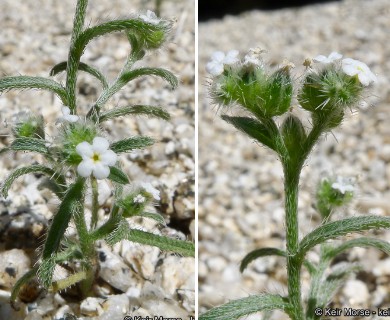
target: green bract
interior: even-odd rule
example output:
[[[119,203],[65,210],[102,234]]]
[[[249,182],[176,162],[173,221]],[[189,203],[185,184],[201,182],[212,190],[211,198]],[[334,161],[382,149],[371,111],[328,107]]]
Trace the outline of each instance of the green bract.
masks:
[[[46,289],[62,290],[79,282],[81,295],[86,296],[93,294],[91,289],[98,271],[98,262],[95,244],[96,240],[106,240],[110,245],[125,239],[171,251],[187,256],[194,256],[194,246],[192,242],[178,240],[152,233],[133,229],[127,222],[125,218],[136,216],[154,220],[161,224],[166,223],[160,214],[145,211],[153,197],[159,199],[155,194],[150,194],[147,189],[139,189],[128,195],[123,195],[123,186],[129,185],[129,179],[116,160],[118,154],[130,152],[135,149],[145,148],[155,143],[153,138],[142,136],[125,137],[111,143],[104,136],[108,135],[101,126],[101,122],[129,115],[143,115],[168,120],[171,115],[161,107],[145,105],[130,105],[109,110],[105,109],[107,101],[128,83],[137,78],[147,76],[157,76],[168,82],[173,89],[177,86],[178,80],[172,73],[162,68],[134,67],[135,62],[143,58],[148,50],[160,48],[167,38],[171,25],[168,21],[155,18],[154,13],[148,12],[148,16],[137,16],[130,19],[109,21],[95,26],[84,26],[85,17],[88,0],[78,0],[73,27],[68,60],[60,62],[52,68],[50,75],[54,76],[61,72],[66,72],[66,82],[65,86],[54,80],[41,77],[21,76],[0,78],[0,92],[16,89],[39,89],[51,91],[61,99],[63,116],[58,120],[58,135],[50,139],[45,138],[43,117],[36,115],[30,115],[19,118],[12,129],[15,138],[7,148],[1,149],[0,153],[14,151],[35,152],[40,154],[46,159],[46,164],[31,165],[15,169],[0,187],[1,194],[6,197],[14,181],[23,175],[33,173],[44,174],[38,189],[48,188],[61,201],[53,218],[43,245],[40,263],[15,283],[11,298],[13,304],[23,285],[35,276]],[[80,61],[87,45],[95,38],[106,35],[113,32],[125,32],[131,46],[131,50],[118,77],[112,83],[108,82],[104,74],[96,68]],[[102,89],[101,94],[85,115],[79,114],[80,107],[76,103],[76,88],[78,71],[87,72],[101,83]],[[97,179],[107,178],[113,183],[115,197],[106,221],[99,221],[99,191]],[[66,264],[70,273],[70,277],[53,282],[53,273],[57,264]],[[91,221],[88,226],[85,217],[85,199],[88,186],[92,192]],[[65,239],[64,235],[71,222],[75,225],[78,237]],[[158,194],[159,190],[148,188]]]

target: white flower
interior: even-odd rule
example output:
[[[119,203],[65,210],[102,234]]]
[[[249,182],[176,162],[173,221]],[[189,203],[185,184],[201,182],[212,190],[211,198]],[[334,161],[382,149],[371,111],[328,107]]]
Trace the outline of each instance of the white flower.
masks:
[[[230,50],[225,56],[225,52],[217,51],[212,54],[211,59],[207,64],[206,67],[207,72],[214,76],[217,76],[223,73],[224,69],[224,65],[231,65],[238,62],[239,60],[237,57],[239,53],[237,50]]]
[[[109,143],[105,138],[99,137],[94,137],[92,145],[85,141],[80,143],[76,147],[76,151],[83,159],[78,166],[77,169],[78,174],[83,177],[87,177],[92,174],[98,179],[103,179],[108,177],[110,173],[109,166],[113,166],[116,162],[117,156],[113,151],[108,149]]]
[[[342,68],[345,73],[350,76],[354,76],[357,75],[360,82],[363,86],[367,86],[372,82],[373,82],[377,81],[377,77],[372,73],[368,66],[364,63],[350,58],[347,58],[342,60]]]
[[[58,120],[62,121],[66,121],[71,122],[73,123],[78,121],[79,119],[80,118],[76,115],[72,115],[69,107],[65,106],[61,108],[61,109],[63,116]]]
[[[315,62],[317,62],[325,64],[333,63],[334,62],[341,59],[342,57],[342,55],[337,52],[333,52],[327,57],[323,55],[319,55],[317,56],[312,60]]]
[[[140,203],[140,204],[145,202],[146,198],[140,194],[139,193],[136,197],[135,196],[133,200],[134,202],[135,203]]]
[[[352,192],[354,191],[354,187],[353,186],[348,179],[343,178],[339,176],[337,178],[337,182],[334,182],[331,187],[336,190],[337,190],[343,194],[344,194],[347,192]]]
[[[153,11],[149,10],[148,9],[146,15],[140,15],[139,18],[145,22],[149,23],[153,25],[157,25],[160,21],[160,20]]]
[[[266,51],[260,48],[250,48],[248,54],[245,55],[243,64],[246,66],[262,66],[262,63],[261,54],[265,52]]]
[[[159,201],[160,199],[160,192],[149,183],[141,183],[141,187],[148,193],[152,195],[155,200]]]

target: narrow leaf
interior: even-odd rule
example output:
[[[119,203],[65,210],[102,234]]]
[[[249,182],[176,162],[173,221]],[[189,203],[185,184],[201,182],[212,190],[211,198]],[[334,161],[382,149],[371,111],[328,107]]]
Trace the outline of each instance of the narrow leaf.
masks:
[[[106,79],[104,75],[98,70],[93,67],[92,67],[85,63],[81,62],[80,62],[78,66],[78,70],[88,73],[100,81],[104,89],[108,88],[108,84]],[[64,62],[59,63],[52,68],[50,72],[50,76],[54,76],[59,73],[67,70],[67,61],[62,61]]]
[[[288,256],[287,255],[285,251],[275,248],[262,248],[252,251],[245,256],[241,262],[240,267],[240,272],[242,272],[247,268],[248,264],[252,262],[254,260],[261,257],[274,255],[284,257]]]
[[[161,118],[159,119],[169,120],[170,116],[168,112],[163,109],[164,108],[159,107],[144,105],[136,105],[130,106],[125,107],[115,108],[106,112],[102,113],[99,118],[99,122],[101,122],[118,117],[134,114],[132,115],[146,115],[152,117]]]
[[[130,138],[122,140],[121,140],[112,144],[111,143],[110,149],[116,153],[121,153],[130,151],[134,149],[139,149],[144,148],[148,146],[153,145],[154,141],[152,138],[144,136],[138,136]]]
[[[179,254],[183,256],[188,256],[195,257],[195,247],[194,243],[187,241],[178,240],[135,229],[131,229],[126,221],[122,219],[122,221],[118,227],[107,239],[108,244],[112,245],[122,240],[127,240],[138,243],[157,247],[165,251],[171,251]]]
[[[125,184],[123,185],[130,183],[130,182],[126,174],[120,169],[116,167],[112,166],[110,168],[110,174],[108,178],[114,182],[122,184]]]
[[[355,247],[364,247],[362,248],[372,247],[382,251],[388,255],[390,256],[390,245],[388,242],[378,239],[370,238],[366,237],[362,237],[360,238],[351,240],[343,242],[342,244],[334,248],[328,249],[330,250],[326,252],[325,257],[328,259],[332,259],[344,251]]]
[[[360,217],[353,217],[344,219],[337,221],[327,223],[322,225],[304,237],[300,243],[299,248],[299,255],[303,258],[306,252],[318,244],[326,241],[327,240],[332,239],[349,234],[349,233],[356,232],[364,231],[374,229],[381,229],[390,228],[390,217],[370,216],[362,216]]]
[[[41,139],[24,137],[22,138],[16,138],[12,143],[9,148],[10,149],[14,151],[28,151],[37,152],[46,155],[50,154],[49,153],[49,151],[45,144],[46,144],[46,141]]]
[[[135,216],[152,219],[159,223],[163,225],[166,225],[166,223],[162,215],[155,213],[144,212],[139,214],[138,214]]]
[[[255,295],[240,299],[234,300],[218,307],[212,309],[201,315],[200,314],[199,320],[232,320],[258,312],[265,311],[274,310],[278,309],[289,313],[291,307],[287,301],[282,297],[278,295],[264,294],[259,295]]]
[[[145,41],[149,40],[149,36],[155,33],[160,31],[167,32],[168,26],[157,25],[153,25],[145,22],[139,19],[130,19],[126,20],[116,20],[107,22],[87,29],[80,34],[77,38],[74,44],[73,53],[76,56],[81,57],[87,44],[93,39],[104,35],[109,33],[116,32],[125,31],[123,30],[131,31],[140,35]],[[151,36],[150,41],[153,45],[154,40]]]
[[[172,89],[176,88],[178,84],[177,78],[170,71],[160,68],[140,68],[136,69],[122,73],[113,85],[109,88],[103,91],[96,103],[97,108],[101,108],[107,101],[109,99],[129,82],[134,79],[142,76],[153,75],[161,78],[167,81],[171,85]]]
[[[245,133],[250,137],[253,138],[271,149],[275,151],[275,146],[273,141],[269,134],[269,132],[263,124],[257,120],[249,117],[234,117],[225,115],[221,115],[222,119],[231,124],[239,130]]]
[[[51,191],[60,199],[62,199],[64,195],[66,190],[66,186],[65,184],[63,185],[60,184],[54,180],[49,178],[45,178],[38,186],[38,190],[42,190],[46,188],[47,189]]]
[[[31,166],[19,168],[13,171],[6,179],[1,186],[0,191],[1,189],[1,193],[5,198],[8,196],[8,192],[13,182],[19,177],[26,174],[33,173],[41,173],[45,174],[49,176],[55,176],[56,172],[52,169],[41,165],[33,165]]]
[[[52,80],[41,77],[23,76],[11,76],[5,77],[0,79],[0,92],[5,91],[13,89],[41,89],[50,91],[56,94],[62,101],[64,105],[67,105],[67,95],[65,89],[58,83]]]
[[[47,257],[43,259],[40,265],[39,265],[37,273],[39,280],[45,288],[49,288],[52,282],[52,278],[54,273],[54,271],[56,264],[55,258],[55,254],[52,255]]]
[[[86,181],[82,178],[79,178],[75,183],[71,185],[66,193],[57,213],[55,215],[53,219],[52,224],[49,230],[48,234],[43,251],[42,255],[44,260],[52,256],[58,249],[61,240],[68,226],[70,220],[73,215],[77,213],[82,205],[81,201],[83,196],[84,182]]]

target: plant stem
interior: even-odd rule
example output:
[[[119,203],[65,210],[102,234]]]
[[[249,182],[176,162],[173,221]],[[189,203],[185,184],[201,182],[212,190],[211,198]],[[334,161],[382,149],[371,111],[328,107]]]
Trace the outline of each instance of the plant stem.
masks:
[[[74,220],[79,237],[81,250],[85,260],[89,262],[84,265],[85,267],[86,277],[81,283],[81,290],[84,297],[88,296],[92,285],[95,278],[95,273],[97,266],[97,261],[96,252],[94,248],[94,244],[89,235],[84,215],[84,208],[83,205],[80,211],[74,216]]]
[[[287,256],[288,291],[290,302],[292,306],[292,312],[293,320],[304,320],[304,315],[301,297],[301,283],[300,285],[301,261],[297,254],[299,246],[299,228],[297,206],[298,208],[298,189],[301,166],[297,167],[290,167],[286,164],[284,167],[285,181],[285,198],[286,224]]]
[[[79,58],[76,57],[74,53],[74,45],[76,40],[82,31],[84,24],[85,17],[86,13],[86,9],[88,4],[88,0],[78,0],[77,3],[76,10],[74,18],[70,49],[69,51],[67,67],[66,74],[67,72],[66,85],[66,91],[67,91],[69,107],[73,114],[77,114],[75,93],[77,76],[77,72],[79,64]]]
[[[95,177],[91,177],[92,198],[92,212],[91,225],[90,229],[91,231],[95,229],[98,221],[98,211],[99,207],[98,198],[98,185],[97,180]]]

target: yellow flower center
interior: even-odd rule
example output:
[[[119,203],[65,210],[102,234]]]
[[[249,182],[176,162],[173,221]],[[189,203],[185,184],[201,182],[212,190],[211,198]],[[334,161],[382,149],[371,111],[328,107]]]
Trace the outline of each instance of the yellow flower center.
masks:
[[[94,153],[92,157],[92,160],[95,162],[99,162],[100,160],[100,155],[98,153]]]

